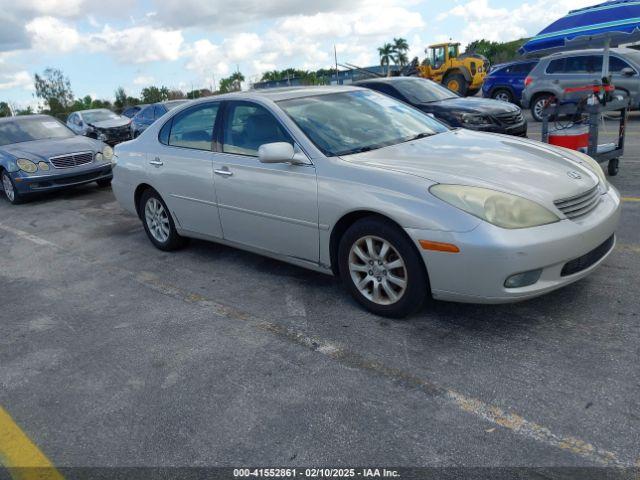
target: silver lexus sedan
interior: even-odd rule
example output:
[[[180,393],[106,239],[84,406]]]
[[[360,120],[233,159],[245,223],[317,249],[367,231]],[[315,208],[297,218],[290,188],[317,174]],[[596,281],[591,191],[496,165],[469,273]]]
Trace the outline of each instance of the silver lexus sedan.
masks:
[[[446,127],[412,107],[381,94],[355,87],[307,87],[238,93],[202,99],[168,112],[137,139],[116,146],[113,191],[121,204],[141,219],[151,243],[165,251],[183,246],[187,237],[205,239],[249,250],[321,272],[340,276],[348,291],[367,309],[382,316],[403,317],[417,310],[427,298],[476,303],[501,303],[533,298],[589,275],[613,251],[620,212],[620,194],[608,183],[600,166],[586,155],[524,139]]]

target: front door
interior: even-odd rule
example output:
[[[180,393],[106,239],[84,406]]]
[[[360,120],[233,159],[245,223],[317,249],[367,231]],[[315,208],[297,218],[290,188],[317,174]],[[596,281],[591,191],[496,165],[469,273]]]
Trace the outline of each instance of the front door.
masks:
[[[214,167],[217,200],[225,239],[278,254],[314,262],[319,262],[319,238],[316,170],[313,165],[293,165],[288,163],[264,164],[258,160],[259,145],[275,142],[287,142],[296,144],[284,127],[267,108],[256,103],[243,101],[226,102],[223,115],[219,152],[215,154]]]
[[[211,237],[221,238],[222,234],[218,209],[215,199],[213,172],[213,132],[220,105],[219,101],[197,105],[181,112],[175,116],[162,127],[158,139],[158,149],[153,153],[148,154],[148,172],[153,187],[157,189],[171,212],[179,228]]]

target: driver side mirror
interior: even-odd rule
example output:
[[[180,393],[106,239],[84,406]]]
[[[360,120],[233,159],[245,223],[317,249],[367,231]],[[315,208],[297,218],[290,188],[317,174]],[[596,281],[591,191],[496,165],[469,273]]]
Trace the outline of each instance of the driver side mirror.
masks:
[[[621,74],[624,76],[629,77],[634,76],[636,73],[634,69],[630,67],[626,67],[621,70]]]
[[[296,165],[304,165],[309,163],[302,153],[296,153],[293,146],[287,142],[276,142],[260,145],[258,152],[258,158],[261,163],[290,163]]]

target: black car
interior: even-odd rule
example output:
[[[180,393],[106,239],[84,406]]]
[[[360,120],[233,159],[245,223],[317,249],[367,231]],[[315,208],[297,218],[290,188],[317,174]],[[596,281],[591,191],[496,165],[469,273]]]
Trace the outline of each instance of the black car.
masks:
[[[172,101],[160,102],[144,106],[132,119],[131,124],[131,133],[133,138],[137,138],[142,132],[156,120],[172,109],[189,101],[190,100],[174,100]]]
[[[474,130],[507,134],[524,137],[527,133],[527,123],[519,107],[515,105],[496,100],[471,97],[464,98],[442,86],[432,81],[416,77],[391,77],[370,79],[354,82],[354,85],[369,88],[393,97],[413,106],[453,127],[460,127]]]

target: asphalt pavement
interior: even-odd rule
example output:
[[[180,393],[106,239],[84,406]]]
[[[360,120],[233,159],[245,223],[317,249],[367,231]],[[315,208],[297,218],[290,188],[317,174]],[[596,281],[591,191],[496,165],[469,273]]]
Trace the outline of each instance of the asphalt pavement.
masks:
[[[511,305],[487,306],[435,302],[405,322],[375,317],[357,306],[336,279],[225,246],[193,240],[186,249],[168,254],[155,249],[146,237],[140,221],[122,210],[109,190],[90,185],[44,197],[16,207],[0,200],[0,406],[10,420],[0,420],[0,432],[11,421],[55,467],[199,466],[245,466],[616,467],[640,467],[640,114],[632,115],[627,135],[627,150],[618,176],[610,178],[625,199],[617,247],[608,260],[588,278],[538,299]],[[531,124],[529,137],[539,139],[540,125]]]

